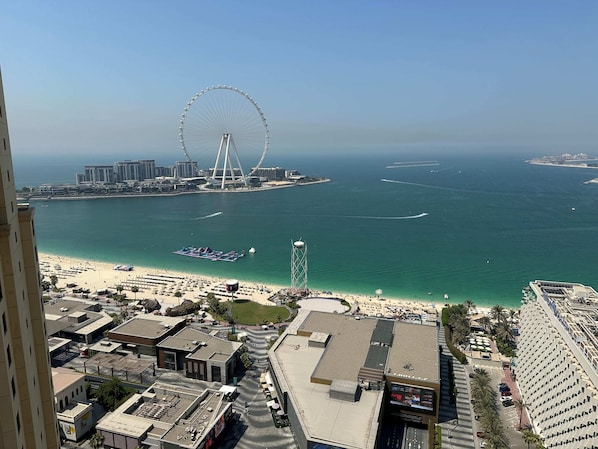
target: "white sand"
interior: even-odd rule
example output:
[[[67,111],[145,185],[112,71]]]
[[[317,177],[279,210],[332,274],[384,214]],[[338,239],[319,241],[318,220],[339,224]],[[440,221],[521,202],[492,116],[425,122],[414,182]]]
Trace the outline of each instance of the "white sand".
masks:
[[[222,299],[228,298],[230,294],[225,291],[226,278],[221,278],[146,267],[135,266],[133,271],[119,271],[114,269],[115,265],[101,262],[60,256],[44,253],[39,253],[41,274],[49,281],[51,275],[56,275],[58,279],[57,287],[62,288],[69,284],[77,284],[78,288],[90,289],[90,299],[99,290],[109,289],[115,292],[117,285],[122,285],[129,299],[157,299],[165,308],[178,304],[184,299],[196,301],[205,296],[208,292],[212,292]],[[321,297],[325,296],[343,298],[352,305],[352,311],[356,311],[358,306],[361,314],[372,316],[392,316],[398,313],[418,313],[426,312],[432,315],[440,311],[442,305],[399,298],[390,298],[385,299],[360,295],[341,293],[330,295],[324,295],[320,292],[312,292],[312,296]],[[235,299],[248,299],[264,305],[276,305],[268,299],[275,293],[287,286],[261,284],[239,280],[239,291],[235,293]],[[136,294],[130,291],[135,284],[140,289]],[[173,295],[179,290],[183,296],[179,299]],[[435,316],[427,319],[434,320]]]

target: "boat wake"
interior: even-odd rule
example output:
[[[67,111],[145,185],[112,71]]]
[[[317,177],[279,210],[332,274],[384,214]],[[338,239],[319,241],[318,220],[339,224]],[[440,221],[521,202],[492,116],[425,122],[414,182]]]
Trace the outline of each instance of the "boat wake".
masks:
[[[194,220],[201,220],[214,217],[220,215],[224,213],[221,211],[220,211],[212,214],[210,214],[205,216],[199,217],[194,218]]]
[[[391,217],[385,216],[347,216],[346,218],[364,219],[381,220],[401,220],[416,219],[424,217],[430,214],[424,212],[419,214],[415,215],[403,216],[389,216]]]
[[[467,190],[454,188],[424,184],[410,182],[397,180],[385,179],[384,178],[380,180],[383,182],[389,183],[393,183],[407,185],[423,187],[444,190],[462,192],[474,192]]]

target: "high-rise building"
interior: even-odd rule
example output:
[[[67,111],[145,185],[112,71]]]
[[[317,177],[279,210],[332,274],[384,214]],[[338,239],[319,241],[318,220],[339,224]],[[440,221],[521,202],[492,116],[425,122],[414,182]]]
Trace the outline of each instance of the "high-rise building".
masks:
[[[51,449],[59,447],[58,429],[54,405],[54,398],[40,284],[35,232],[33,220],[34,210],[26,205],[17,205],[16,194],[2,81],[0,73],[0,313],[1,317],[0,342],[0,448],[46,448]]]
[[[598,294],[593,288],[573,283],[545,281],[531,282],[520,313],[521,328],[518,349],[518,365],[516,369],[517,380],[536,432],[544,439],[544,446],[548,448],[598,448]]]

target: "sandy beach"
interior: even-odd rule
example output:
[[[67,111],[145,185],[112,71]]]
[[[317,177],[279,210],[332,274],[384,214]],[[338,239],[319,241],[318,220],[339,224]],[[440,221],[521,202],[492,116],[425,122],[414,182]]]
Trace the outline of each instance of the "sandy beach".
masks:
[[[135,266],[132,271],[123,271],[115,269],[117,265],[92,260],[72,258],[45,253],[39,253],[40,271],[48,282],[53,274],[58,277],[57,288],[65,288],[67,284],[90,290],[89,298],[93,298],[100,291],[107,289],[115,291],[117,286],[121,285],[128,298],[135,300],[148,299],[156,299],[162,306],[162,310],[176,305],[185,299],[197,301],[211,291],[225,301],[229,296],[224,285],[228,279],[169,270],[162,270],[154,268]],[[324,292],[312,291],[309,297],[331,297],[345,299],[351,306],[351,311],[370,316],[391,317],[400,314],[425,314],[428,320],[436,320],[436,314],[440,312],[442,304],[427,303],[403,298],[391,298],[350,294],[341,292]],[[268,299],[274,294],[287,286],[249,282],[239,279],[239,291],[235,293],[235,299],[246,299],[270,306],[276,305]],[[138,289],[137,294],[131,291],[135,285]],[[177,290],[181,293],[180,299],[175,296]]]

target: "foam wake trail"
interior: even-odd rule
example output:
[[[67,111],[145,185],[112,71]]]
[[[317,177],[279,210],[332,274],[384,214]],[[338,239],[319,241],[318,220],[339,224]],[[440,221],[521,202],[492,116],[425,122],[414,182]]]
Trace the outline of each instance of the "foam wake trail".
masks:
[[[380,220],[401,220],[416,219],[424,217],[430,214],[425,212],[416,215],[402,216],[389,216],[391,217],[385,216],[346,216],[342,218],[345,218],[365,219]]]
[[[194,218],[194,220],[201,220],[214,217],[222,214],[224,212],[221,211],[211,214],[205,216],[199,217]]]
[[[463,192],[469,192],[476,193],[473,191],[453,188],[447,187],[437,186],[424,184],[409,182],[396,180],[386,179],[385,180],[384,178],[380,180],[383,182],[400,184],[407,185],[422,187],[438,189],[443,190]]]

